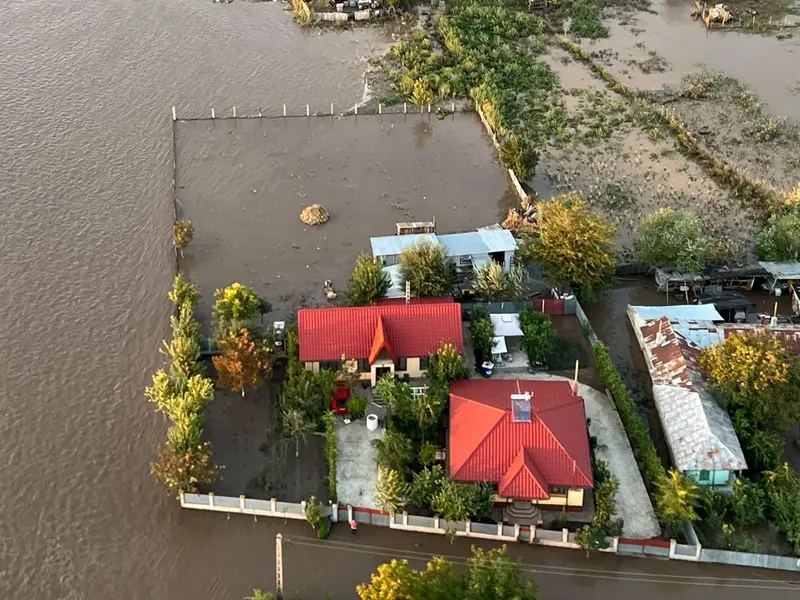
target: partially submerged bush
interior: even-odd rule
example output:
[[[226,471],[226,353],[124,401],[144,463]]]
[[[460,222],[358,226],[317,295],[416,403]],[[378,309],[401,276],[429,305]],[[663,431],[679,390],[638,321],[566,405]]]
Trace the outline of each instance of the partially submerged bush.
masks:
[[[299,216],[300,220],[307,225],[313,226],[326,223],[329,219],[330,215],[326,208],[319,204],[313,204],[303,209]]]
[[[637,261],[651,265],[675,268],[683,272],[694,273],[701,271],[708,256],[708,241],[704,234],[704,227],[699,217],[693,212],[663,208],[644,218],[636,230],[634,249]]]

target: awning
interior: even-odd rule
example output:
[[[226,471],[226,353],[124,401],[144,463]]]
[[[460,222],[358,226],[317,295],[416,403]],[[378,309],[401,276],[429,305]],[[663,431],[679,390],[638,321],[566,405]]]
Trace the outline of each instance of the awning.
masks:
[[[523,333],[519,324],[519,314],[491,314],[490,317],[494,327],[496,336],[513,337],[522,337]]]

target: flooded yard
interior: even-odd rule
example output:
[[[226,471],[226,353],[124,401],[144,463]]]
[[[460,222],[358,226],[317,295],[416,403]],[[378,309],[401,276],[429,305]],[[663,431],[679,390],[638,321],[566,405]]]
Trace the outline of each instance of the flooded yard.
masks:
[[[180,263],[181,270],[200,287],[202,298],[198,312],[207,323],[215,289],[236,281],[252,287],[273,302],[275,318],[291,318],[298,307],[324,303],[323,282],[331,279],[336,290],[343,293],[357,254],[370,251],[369,237],[395,234],[397,221],[435,221],[439,233],[466,231],[499,221],[514,201],[506,176],[475,114],[458,113],[441,120],[427,114],[370,116],[252,119],[178,122],[176,129],[178,215],[194,221],[196,236]],[[325,205],[331,218],[324,226],[308,227],[297,218],[303,208],[313,203]]]

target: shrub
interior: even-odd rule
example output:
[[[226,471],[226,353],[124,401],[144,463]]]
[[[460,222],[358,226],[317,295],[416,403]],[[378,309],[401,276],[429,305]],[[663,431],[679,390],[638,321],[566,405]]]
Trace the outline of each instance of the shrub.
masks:
[[[188,280],[179,272],[174,279],[172,291],[169,292],[168,297],[178,308],[188,304],[191,309],[195,307],[200,295],[196,286]]]
[[[316,535],[317,539],[321,540],[325,540],[329,537],[331,525],[331,521],[329,517],[324,517],[320,520],[319,525],[316,529]]]
[[[367,400],[365,396],[353,395],[348,400],[348,407],[350,415],[354,419],[359,419],[364,417],[367,405]]]
[[[499,156],[501,164],[508,169],[512,169],[520,180],[528,180],[533,177],[538,160],[538,156],[529,143],[515,133],[510,133],[501,139],[499,150]]]
[[[388,471],[396,471],[404,476],[408,473],[415,456],[414,448],[411,440],[402,434],[394,431],[387,431],[383,437],[372,441],[372,445],[377,451],[377,455],[376,460],[378,467]]]
[[[701,271],[708,257],[709,247],[707,238],[703,234],[704,227],[699,217],[693,212],[663,208],[645,217],[637,228],[634,243],[634,250],[637,261],[651,265],[673,267],[683,272],[694,273]]]
[[[324,432],[324,452],[326,464],[328,472],[328,493],[329,499],[333,502],[337,502],[337,466],[338,452],[337,439],[335,429],[335,416],[333,412],[328,412],[323,416]]]
[[[764,490],[757,485],[745,479],[740,478],[734,482],[730,500],[731,502],[731,507],[736,523],[742,526],[749,526],[756,525],[763,522],[766,505],[766,500]]]
[[[375,493],[375,497],[376,501],[382,510],[393,514],[402,510],[405,505],[408,494],[409,487],[402,476],[398,471],[379,467]]]
[[[464,358],[452,344],[446,343],[441,345],[438,351],[429,357],[429,367],[427,372],[430,379],[446,383],[461,379],[467,379],[469,374],[464,364]]]
[[[215,304],[213,310],[213,317],[220,331],[218,335],[221,337],[228,329],[235,329],[246,324],[250,321],[260,318],[261,315],[270,311],[271,307],[267,301],[260,297],[250,288],[239,283],[233,283],[229,287],[215,290]]]
[[[491,360],[495,333],[494,326],[489,316],[482,307],[476,306],[472,313],[469,326],[469,332],[475,359],[476,367],[486,360]]]
[[[454,280],[455,268],[444,247],[436,242],[421,241],[406,249],[401,253],[399,261],[402,280],[404,284],[410,283],[411,292],[414,297],[434,297],[441,296],[448,292]]]
[[[189,448],[182,452],[176,453],[170,445],[163,447],[156,462],[152,463],[151,468],[152,474],[164,483],[168,491],[178,497],[180,492],[191,493],[196,493],[201,485],[210,484],[217,480],[219,472],[211,457],[211,447],[210,442],[205,442],[197,446]]]
[[[505,270],[501,264],[492,261],[475,269],[475,288],[480,298],[486,301],[510,301],[517,300],[523,297],[526,289],[527,271],[523,265],[517,265]]]
[[[433,497],[437,494],[447,477],[442,466],[437,464],[430,467],[423,468],[422,471],[415,473],[408,492],[408,497],[412,504],[419,507],[429,507],[433,501]]]
[[[192,240],[195,232],[193,223],[189,220],[177,220],[173,226],[173,240],[175,248],[182,252],[182,251]]]
[[[550,317],[542,312],[537,312],[531,307],[527,307],[519,314],[520,326],[523,333],[522,345],[528,357],[531,367],[538,365],[545,364],[555,346],[558,335],[552,325]]]
[[[575,533],[575,542],[585,551],[588,559],[591,552],[597,551],[610,547],[605,532],[600,528],[593,526],[585,525]]]
[[[318,529],[323,519],[323,516],[321,510],[322,506],[321,503],[317,502],[316,497],[312,495],[310,499],[305,503],[304,514],[306,519],[314,530]]]
[[[797,260],[800,256],[800,210],[797,206],[790,210],[772,215],[757,236],[756,243],[757,254],[763,261],[782,261]]]
[[[616,507],[616,498],[619,482],[611,473],[606,462],[600,459],[594,459],[592,462],[594,478],[594,495],[595,515],[592,522],[593,526],[600,529],[608,536],[617,536],[621,534],[623,524],[621,519],[615,519]]]
[[[348,299],[350,304],[354,306],[362,306],[373,305],[381,298],[385,296],[391,285],[390,277],[384,272],[381,258],[373,257],[363,252],[357,260],[348,284]]]
[[[419,463],[425,468],[433,465],[436,461],[436,454],[438,449],[436,445],[430,442],[426,442],[421,445],[419,455]]]

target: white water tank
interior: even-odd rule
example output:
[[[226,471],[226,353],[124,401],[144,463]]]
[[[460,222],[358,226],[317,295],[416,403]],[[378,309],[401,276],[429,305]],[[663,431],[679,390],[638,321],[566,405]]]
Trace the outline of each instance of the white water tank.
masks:
[[[366,426],[369,431],[374,431],[378,429],[379,424],[379,420],[377,414],[369,414],[366,418]]]

